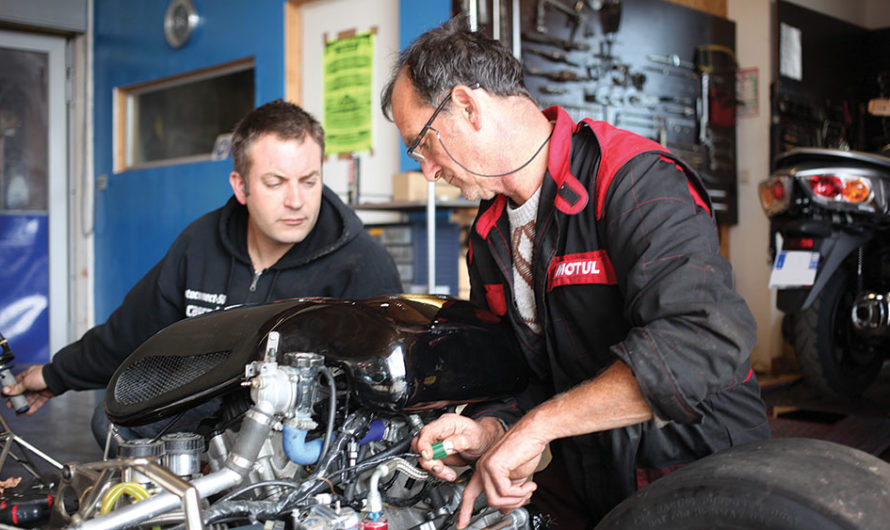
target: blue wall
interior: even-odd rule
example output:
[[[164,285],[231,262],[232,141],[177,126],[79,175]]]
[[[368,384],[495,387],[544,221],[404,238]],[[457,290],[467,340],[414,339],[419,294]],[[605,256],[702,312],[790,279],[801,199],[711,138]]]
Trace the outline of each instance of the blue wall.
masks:
[[[95,284],[96,322],[103,322],[119,304],[128,290],[164,253],[181,230],[198,216],[222,205],[231,194],[228,178],[232,160],[185,164],[113,174],[112,92],[115,87],[159,78],[252,56],[255,60],[257,105],[284,96],[284,0],[193,0],[202,22],[188,43],[176,50],[169,47],[164,37],[163,20],[169,2],[160,0],[95,0],[95,66],[94,70],[95,92],[95,175],[107,175],[107,189],[96,190]]]
[[[400,49],[404,49],[415,39],[423,33],[436,27],[451,17],[451,0],[400,0],[400,21],[399,25],[400,33]],[[409,157],[403,148],[401,153],[400,166],[402,171],[420,171],[419,163]]]
[[[175,51],[166,44],[163,31],[163,19],[169,0],[94,0],[95,176],[107,176],[107,188],[96,191],[95,278],[96,322],[103,322],[120,303],[131,286],[162,257],[179,232],[190,222],[204,213],[221,206],[232,193],[228,183],[231,160],[185,164],[113,174],[113,91],[115,87],[151,80],[254,56],[256,72],[256,105],[284,96],[284,0],[193,0],[202,22],[188,43]],[[402,46],[450,17],[451,0],[400,0],[400,30]],[[416,169],[416,163],[405,157],[401,166]]]

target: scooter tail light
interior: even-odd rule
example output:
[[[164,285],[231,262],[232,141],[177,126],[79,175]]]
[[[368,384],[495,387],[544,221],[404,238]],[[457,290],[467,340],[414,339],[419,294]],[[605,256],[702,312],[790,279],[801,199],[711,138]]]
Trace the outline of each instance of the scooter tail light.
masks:
[[[853,179],[846,182],[845,181],[841,194],[844,199],[852,203],[861,203],[865,201],[870,197],[871,191],[869,183],[861,179]]]
[[[759,196],[762,208],[767,215],[771,216],[787,209],[790,203],[789,181],[786,177],[778,176],[763,181],[758,185]]]
[[[781,201],[785,199],[787,195],[784,182],[778,179],[772,181],[769,186],[769,190],[775,198],[777,200]]]
[[[785,247],[789,249],[798,250],[812,250],[815,246],[815,242],[814,238],[791,238],[786,241]]]
[[[809,178],[809,184],[811,189],[816,195],[830,199],[834,198],[841,194],[844,187],[843,183],[839,177],[831,175],[815,175]]]

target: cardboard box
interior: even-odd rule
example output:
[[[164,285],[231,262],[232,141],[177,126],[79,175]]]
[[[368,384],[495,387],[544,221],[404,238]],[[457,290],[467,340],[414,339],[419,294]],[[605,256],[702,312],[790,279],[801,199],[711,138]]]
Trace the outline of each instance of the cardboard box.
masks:
[[[398,173],[393,176],[393,201],[427,201],[427,194],[428,182],[421,172],[408,172]],[[460,198],[460,192],[459,188],[453,186],[442,180],[436,182],[435,188],[436,198],[439,200],[454,200]]]

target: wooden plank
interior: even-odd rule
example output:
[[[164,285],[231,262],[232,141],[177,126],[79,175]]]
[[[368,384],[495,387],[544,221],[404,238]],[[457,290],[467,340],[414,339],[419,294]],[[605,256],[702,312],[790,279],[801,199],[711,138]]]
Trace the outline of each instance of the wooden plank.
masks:
[[[718,235],[718,239],[720,247],[720,252],[722,257],[729,261],[730,259],[729,234],[729,226],[725,225],[717,225]]]
[[[113,143],[114,157],[113,161],[114,173],[118,173],[124,171],[127,165],[126,154],[126,138],[127,134],[126,113],[126,107],[127,93],[123,91],[119,88],[115,88],[113,92],[113,103],[114,107],[113,126]]]
[[[302,52],[301,13],[300,6],[305,2],[298,0],[290,0],[285,5],[285,99],[297,105],[301,105],[302,93]]]
[[[771,418],[777,418],[782,415],[792,412],[796,412],[800,410],[799,406],[791,405],[775,405],[768,409]]]
[[[724,18],[727,18],[727,0],[667,0],[671,2],[682,5],[717,16]]]
[[[144,82],[135,83],[120,87],[123,98],[132,93],[137,93],[146,91],[161,87],[169,86],[183,80],[193,81],[202,78],[210,78],[218,76],[230,71],[234,72],[254,67],[254,57],[246,57],[239,59],[208,67],[196,69],[173,75]]]

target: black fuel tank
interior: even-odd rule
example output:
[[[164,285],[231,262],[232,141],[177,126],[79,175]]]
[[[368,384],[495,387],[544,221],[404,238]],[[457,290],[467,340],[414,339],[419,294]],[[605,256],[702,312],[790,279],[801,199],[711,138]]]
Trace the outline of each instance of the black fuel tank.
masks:
[[[266,339],[271,331],[280,332],[279,363],[288,352],[309,352],[324,355],[327,364],[340,366],[349,372],[357,399],[365,406],[379,411],[392,412],[421,409],[489,399],[519,392],[527,383],[527,366],[508,325],[487,310],[453,297],[426,295],[399,295],[360,300],[323,299],[291,299],[264,305],[238,307],[183,320],[165,328],[145,342],[120,366],[109,383],[104,406],[111,421],[128,426],[152,421],[197,405],[215,395],[238,389],[246,364],[263,358]]]

